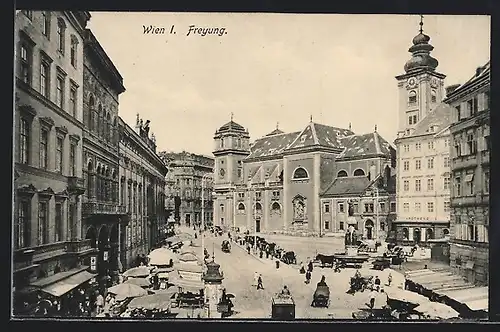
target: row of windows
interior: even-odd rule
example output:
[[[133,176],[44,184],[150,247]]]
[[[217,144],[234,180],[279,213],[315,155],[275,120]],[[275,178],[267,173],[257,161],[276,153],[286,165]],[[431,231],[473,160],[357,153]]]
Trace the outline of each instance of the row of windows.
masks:
[[[413,205],[413,209],[411,212],[422,212],[422,207],[420,202],[415,202]],[[434,202],[427,202],[426,206],[427,210],[427,212],[432,213],[435,211],[435,206]],[[446,200],[443,204],[443,211],[445,212],[449,212],[450,208],[450,202]],[[411,203],[405,202],[403,204],[403,212],[408,213],[410,212],[410,204]]]
[[[474,183],[474,174],[471,169],[464,177],[458,176],[455,177],[454,186],[454,197],[466,196],[475,195],[476,191],[476,187]],[[482,191],[484,193],[489,193],[490,181],[490,174],[489,170],[485,170],[483,174],[482,182],[477,189]]]
[[[434,157],[425,158],[427,159],[427,169],[434,169]],[[404,160],[403,163],[403,171],[410,171],[410,161],[408,160]],[[421,170],[422,168],[422,160],[420,159],[416,159],[415,162],[415,170]],[[450,167],[450,161],[448,156],[443,158],[443,165],[445,168]]]
[[[489,242],[488,233],[489,229],[488,225],[474,224],[455,224],[454,227],[455,232],[454,237],[456,239],[461,240],[478,242],[487,243]]]
[[[429,151],[435,150],[436,144],[437,142],[432,141],[428,141],[426,145],[425,145]],[[410,144],[403,144],[402,147],[403,152],[407,153],[410,152],[411,148],[414,145]],[[420,142],[418,142],[414,144],[415,151],[419,152],[422,151],[422,143]],[[449,139],[445,139],[444,141],[443,139],[444,147],[448,147],[449,145]]]
[[[463,103],[455,107],[456,111],[456,121],[460,121],[467,118],[475,116],[479,111],[490,110],[490,92],[488,91],[481,94],[477,95]]]
[[[363,169],[357,169],[353,172],[353,176],[364,176],[366,175]],[[344,170],[342,170],[337,173],[337,177],[347,177],[348,175],[348,173]]]
[[[331,226],[332,226],[329,220],[325,220],[323,224],[325,225],[323,226],[325,230],[330,230]],[[345,230],[345,223],[342,221],[340,221],[338,225],[339,225],[338,229],[341,231]],[[385,222],[380,222],[380,231],[385,231]],[[358,230],[358,226],[359,225],[355,224],[353,225],[355,230]]]
[[[55,155],[55,161],[54,170],[58,173],[63,174],[65,169],[65,156],[66,134],[57,133],[56,136],[55,147],[53,147],[50,138],[52,129],[42,124],[40,126],[39,155],[39,168],[51,171],[49,155],[52,151]],[[35,161],[31,160],[30,161],[32,152],[32,135],[31,131],[32,127],[32,121],[20,116],[19,127],[18,162],[24,164],[29,164],[33,165]],[[77,152],[77,147],[78,143],[70,140],[69,149],[68,176],[76,176]]]
[[[455,156],[459,157],[462,156],[474,155],[479,151],[490,151],[491,149],[490,136],[488,135],[481,137],[477,137],[473,134],[468,134],[465,142],[459,139],[455,139]]]
[[[90,131],[95,133],[109,143],[116,146],[119,140],[119,134],[117,122],[117,118],[115,117],[111,118],[110,112],[106,111],[100,102],[96,109],[96,102],[94,96],[90,94],[88,105],[88,109],[84,107],[84,124]]]
[[[403,240],[410,240],[410,230],[412,231],[412,240],[416,242],[421,242],[422,240],[422,234],[424,238],[423,240],[426,241],[432,239],[435,237],[434,230],[430,228],[425,229],[415,228],[410,228],[410,229],[405,227],[405,228],[402,229],[402,234]],[[444,228],[443,233],[445,237],[449,235],[449,230]]]
[[[341,203],[337,203],[337,213],[344,213],[348,212],[351,217],[355,213],[360,213],[358,203],[352,203],[350,212],[348,207],[345,203],[339,202]],[[377,211],[381,213],[390,212],[396,212],[396,203],[391,201],[390,206],[390,211],[386,210],[386,202],[379,202],[379,211]],[[374,203],[365,203],[363,213],[374,213]],[[323,213],[330,213],[330,203],[323,203]]]
[[[274,212],[281,212],[281,206],[279,203],[275,202],[274,201],[271,205],[271,211]],[[246,211],[246,207],[245,204],[240,202],[237,207],[239,213],[243,213]],[[262,209],[262,204],[257,202],[254,206],[253,206],[258,213],[261,213]],[[224,212],[224,208],[222,204],[221,203],[220,209],[221,207],[221,212]]]
[[[427,183],[426,191],[431,191],[435,190],[434,182],[434,178],[427,178],[426,185]],[[418,192],[422,191],[422,180],[420,179],[416,179],[414,183],[414,189],[417,193]],[[444,190],[449,189],[450,179],[449,177],[444,177],[443,180],[443,188]],[[408,192],[410,189],[410,181],[408,180],[403,180],[403,191]]]
[[[34,244],[32,234],[33,231],[31,210],[32,206],[31,198],[23,199],[22,198],[17,201],[16,215],[14,231],[15,249],[23,248],[55,242],[66,241],[70,240],[76,236],[76,231],[74,227],[76,208],[75,204],[71,203],[65,204],[64,201],[56,201],[55,206],[53,224],[49,212],[49,204],[50,200],[38,200],[37,230],[36,241]]]
[[[417,96],[417,92],[414,90],[410,90],[408,96],[408,103],[411,105],[416,104],[418,99]],[[432,103],[436,103],[437,99],[437,94],[436,90],[431,90],[431,101]]]

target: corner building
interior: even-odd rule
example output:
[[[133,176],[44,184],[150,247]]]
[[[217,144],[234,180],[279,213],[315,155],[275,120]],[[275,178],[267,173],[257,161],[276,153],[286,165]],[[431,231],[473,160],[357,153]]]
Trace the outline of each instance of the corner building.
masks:
[[[147,255],[152,248],[158,245],[161,239],[160,232],[165,228],[165,178],[168,171],[166,165],[156,153],[156,142],[153,134],[149,135],[149,121],[144,124],[138,113],[134,129],[119,118],[119,137],[120,141],[119,152],[120,157],[119,178],[119,193],[120,205],[125,207],[129,220],[123,232],[120,233],[120,241],[123,245],[120,252],[120,259],[125,269],[137,265],[137,255]]]
[[[483,66],[476,69],[476,73],[470,80],[449,94],[445,102],[449,103],[454,109],[452,117],[450,151],[452,159],[451,166],[452,177],[451,214],[450,264],[460,275],[467,278],[469,282],[484,285],[489,283],[489,228],[490,224],[489,209],[490,177],[490,153],[491,149],[490,136],[490,62]]]
[[[102,287],[109,282],[105,280],[112,277],[116,280],[120,267],[119,253],[124,244],[120,242],[120,235],[129,219],[124,206],[119,204],[118,196],[119,178],[119,162],[118,119],[119,95],[125,91],[122,77],[91,31],[87,29],[85,33],[84,45],[83,98],[83,121],[84,125],[83,140],[83,171],[86,190],[84,198],[82,214],[85,230],[85,236],[99,252],[97,263]],[[104,252],[108,252],[106,259]]]
[[[85,264],[85,258],[93,252],[90,241],[84,239],[84,232],[81,218],[82,198],[85,188],[82,172],[83,100],[83,45],[86,25],[91,13],[67,11],[56,12],[23,10],[15,14],[15,71],[14,154],[13,275],[14,289],[14,314],[29,314],[38,301],[36,294],[44,298],[58,298],[64,311],[69,307],[68,296],[77,287],[87,287],[94,275],[86,271],[90,267]],[[63,291],[58,286],[69,278],[74,287]]]
[[[278,129],[250,144],[249,132],[232,120],[218,129],[215,134],[214,205],[214,224],[228,227],[237,227],[247,229],[253,232],[268,232],[301,233],[305,235],[320,235],[330,232],[342,232],[338,218],[323,214],[321,209],[322,199],[329,200],[328,191],[340,177],[356,182],[361,181],[365,189],[369,187],[373,181],[384,174],[384,170],[394,168],[394,149],[377,133],[357,135],[349,129],[343,129],[315,123],[312,120],[302,131],[285,133]],[[363,217],[353,221],[360,229],[365,227]],[[345,185],[339,192],[346,195],[351,188]],[[374,232],[366,234],[375,237]],[[347,213],[347,207],[342,213]]]
[[[429,54],[435,48],[429,44],[430,37],[421,32],[413,38],[409,52],[413,55],[404,66],[405,73],[396,77],[398,83],[399,95],[398,135],[395,141],[397,153],[397,216],[394,223],[395,239],[400,244],[426,244],[429,240],[443,238],[449,236],[450,204],[450,128],[452,107],[442,102],[445,96],[444,80],[446,76],[436,71],[439,62]]]

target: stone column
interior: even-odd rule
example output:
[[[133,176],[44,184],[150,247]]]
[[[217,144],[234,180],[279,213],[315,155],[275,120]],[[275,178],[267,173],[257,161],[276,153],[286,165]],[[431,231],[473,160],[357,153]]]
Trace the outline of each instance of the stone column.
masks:
[[[427,228],[421,228],[421,242],[425,242],[426,240],[426,238]]]
[[[409,234],[408,239],[409,241],[413,241],[413,233],[414,229],[413,227],[409,227],[408,230],[409,230]]]
[[[261,232],[263,231],[267,231],[268,229],[270,213],[270,202],[269,195],[270,191],[265,189],[264,193],[263,202],[263,208],[262,212],[263,214],[262,218],[263,218],[261,226]]]

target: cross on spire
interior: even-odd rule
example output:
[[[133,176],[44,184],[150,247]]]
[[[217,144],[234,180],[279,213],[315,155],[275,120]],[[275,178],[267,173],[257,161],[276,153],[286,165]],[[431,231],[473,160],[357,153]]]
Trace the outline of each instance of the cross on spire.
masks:
[[[424,25],[423,21],[424,17],[423,15],[420,15],[420,21],[419,26],[420,24],[420,30],[419,30],[422,35],[423,32],[423,23]]]
[[[230,113],[230,117],[231,123],[233,120],[233,114],[234,116],[233,112]]]
[[[277,131],[279,128],[279,122],[277,122],[276,127]]]
[[[311,113],[310,118],[310,122],[313,122],[313,117]]]

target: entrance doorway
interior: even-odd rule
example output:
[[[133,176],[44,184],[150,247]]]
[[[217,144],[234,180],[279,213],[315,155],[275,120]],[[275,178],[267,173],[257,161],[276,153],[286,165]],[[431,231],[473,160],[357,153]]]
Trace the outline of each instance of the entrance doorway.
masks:
[[[365,223],[365,233],[366,239],[370,240],[373,239],[373,230],[374,224],[372,220],[368,219]]]
[[[188,226],[189,228],[190,224],[190,214],[186,214],[185,216],[185,220],[186,226]]]
[[[415,243],[420,243],[421,241],[421,232],[420,228],[415,228],[413,234],[413,239]]]
[[[256,233],[259,233],[260,231],[260,227],[261,221],[260,219],[256,219]]]

